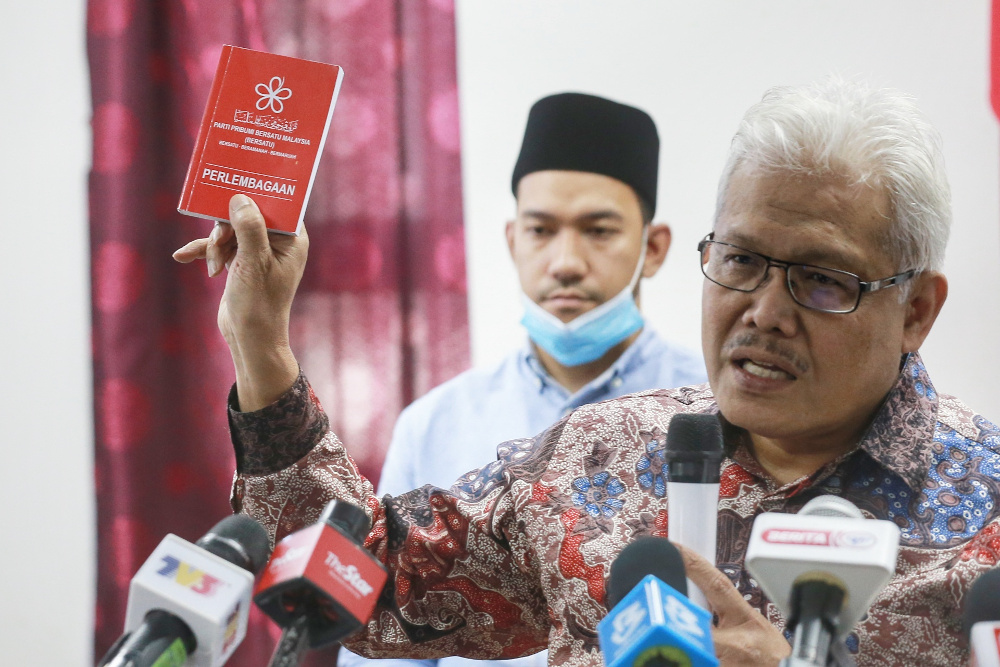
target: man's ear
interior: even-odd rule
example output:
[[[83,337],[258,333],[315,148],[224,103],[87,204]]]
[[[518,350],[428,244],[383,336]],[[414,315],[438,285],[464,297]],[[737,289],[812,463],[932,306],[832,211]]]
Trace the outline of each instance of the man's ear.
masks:
[[[672,234],[669,225],[662,223],[650,223],[647,235],[647,242],[646,255],[642,273],[642,277],[651,278],[656,274],[665,260],[671,244]]]
[[[516,231],[515,226],[515,220],[510,220],[506,223],[505,230],[505,234],[509,252],[512,260],[514,259],[515,235]]]
[[[939,272],[927,271],[915,277],[906,301],[906,313],[903,328],[902,353],[917,351],[930,331],[947,297],[948,285],[946,277]]]

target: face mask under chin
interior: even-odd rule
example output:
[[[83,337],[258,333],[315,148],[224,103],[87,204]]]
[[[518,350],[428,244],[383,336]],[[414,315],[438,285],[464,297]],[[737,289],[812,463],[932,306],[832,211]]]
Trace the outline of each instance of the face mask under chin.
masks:
[[[642,328],[644,321],[633,296],[635,287],[640,277],[645,258],[647,231],[643,229],[642,248],[637,266],[628,285],[611,299],[567,323],[563,322],[536,303],[522,292],[521,296],[524,313],[521,323],[527,330],[532,341],[562,365],[569,367],[582,365],[599,359],[612,348]]]

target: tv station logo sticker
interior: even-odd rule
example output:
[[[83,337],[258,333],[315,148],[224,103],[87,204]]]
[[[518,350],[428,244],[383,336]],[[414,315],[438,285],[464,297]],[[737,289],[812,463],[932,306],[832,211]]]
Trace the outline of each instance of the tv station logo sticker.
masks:
[[[618,613],[612,622],[612,626],[613,632],[611,636],[611,641],[618,645],[626,643],[643,625],[646,621],[647,615],[645,608],[640,601],[635,601]]]
[[[214,595],[220,587],[226,585],[225,582],[171,555],[163,555],[163,566],[156,573],[188,589],[197,594],[208,596]]]
[[[344,564],[336,554],[328,550],[324,563],[328,567],[331,578],[338,579],[350,587],[357,596],[362,597],[371,595],[374,591],[374,587],[364,578],[358,568],[353,564]]]
[[[837,531],[772,528],[765,531],[762,537],[765,542],[772,544],[803,546],[840,547],[855,549],[866,549],[874,545],[877,541],[876,535],[864,530]]]

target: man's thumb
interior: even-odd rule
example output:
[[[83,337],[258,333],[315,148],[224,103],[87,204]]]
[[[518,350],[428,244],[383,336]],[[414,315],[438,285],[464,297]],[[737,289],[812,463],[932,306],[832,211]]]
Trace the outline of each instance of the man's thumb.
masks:
[[[237,194],[232,197],[229,204],[230,220],[237,239],[239,251],[254,254],[269,250],[269,244],[265,221],[256,204],[247,195]]]

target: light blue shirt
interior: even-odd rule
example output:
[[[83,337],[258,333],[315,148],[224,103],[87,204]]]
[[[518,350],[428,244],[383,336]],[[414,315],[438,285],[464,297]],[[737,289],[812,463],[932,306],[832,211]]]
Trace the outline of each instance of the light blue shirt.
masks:
[[[446,489],[463,474],[496,460],[496,446],[506,441],[536,435],[579,406],[649,389],[678,387],[706,382],[706,370],[700,354],[664,341],[648,325],[610,368],[572,395],[545,371],[529,343],[505,357],[499,364],[491,368],[469,370],[435,388],[408,406],[397,420],[380,479],[378,494],[398,495],[428,483]],[[420,665],[444,667],[545,667],[546,651],[523,658],[499,661],[476,661],[455,657],[432,660],[366,660],[341,648],[338,664],[342,667],[414,667]]]

